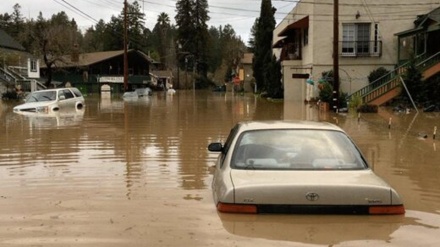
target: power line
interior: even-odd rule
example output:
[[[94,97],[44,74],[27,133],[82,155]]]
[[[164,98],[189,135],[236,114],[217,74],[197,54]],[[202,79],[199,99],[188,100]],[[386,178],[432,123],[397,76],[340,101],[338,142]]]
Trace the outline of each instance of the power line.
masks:
[[[435,2],[423,3],[418,2],[414,3],[385,3],[385,1],[381,3],[369,3],[368,5],[372,6],[383,7],[391,7],[408,6],[412,6],[410,7],[417,6],[426,6],[439,5],[440,1]],[[285,2],[294,3],[298,4],[299,3],[304,4],[323,5],[329,5],[333,6],[333,1],[323,2],[310,1],[298,0],[273,0],[273,2]],[[339,6],[347,6],[362,7],[364,3],[339,3]],[[261,2],[261,0],[249,0],[247,1],[257,2]]]
[[[370,13],[374,12],[369,8],[377,8],[405,6],[411,7],[411,10],[388,11],[385,13],[374,13],[374,16],[369,18],[376,18],[381,19],[378,21],[395,20],[409,20],[413,19],[427,6],[431,6],[439,3],[440,2],[432,3],[414,3],[410,4],[404,3],[387,3],[385,2],[367,5]],[[248,8],[244,8],[211,4],[208,8],[212,9],[208,12],[216,18],[211,18],[210,23],[218,23],[224,21],[231,20],[231,15],[236,22],[250,18],[256,19],[260,11]],[[328,21],[325,17],[333,17],[331,13],[296,13],[280,11],[281,12],[276,12],[274,18],[279,22],[282,20],[294,20],[294,17],[300,15],[315,17],[315,21]],[[73,12],[92,21],[93,25],[99,22],[90,15],[69,3],[65,0],[54,0],[54,1]],[[88,3],[104,8],[115,10],[121,6],[120,2],[116,0],[82,0]],[[287,3],[278,9],[283,9],[287,7],[291,4],[303,4],[326,5],[333,5],[333,1],[324,2],[292,0],[272,0],[275,2]],[[158,2],[153,0],[139,0],[140,2],[161,6],[175,10],[176,6],[163,1]],[[340,3],[339,6],[356,6],[366,8],[364,3],[352,3]],[[261,2],[261,0],[246,0],[240,1],[240,5],[247,1],[254,2]],[[346,16],[353,16],[350,14],[340,14],[342,18]],[[177,0],[171,0],[171,2],[177,2]],[[150,12],[154,12],[154,10],[147,10]],[[324,17],[322,20],[318,17]],[[411,12],[415,12],[412,16]],[[292,10],[295,8],[292,5]]]
[[[214,5],[213,4],[209,5],[210,9],[226,10],[226,12],[218,11],[208,11],[212,14],[227,15],[224,19],[229,18],[232,16],[237,16],[253,18],[258,17],[254,14],[258,14],[261,10],[255,10],[247,8],[232,7],[219,5]],[[394,4],[390,3],[380,3],[378,4],[369,4],[369,7],[379,7],[383,8],[385,6],[411,6],[413,10],[416,6],[426,6],[436,4],[434,3],[415,3],[411,4],[401,3]],[[274,0],[274,2],[295,3],[309,4],[320,5],[334,5],[330,2],[298,1],[300,0]],[[171,8],[175,8],[175,5],[171,5],[166,3],[160,2],[151,1],[143,0],[139,0],[143,3],[147,3]],[[289,20],[290,12],[275,12],[275,17],[278,20],[286,19]],[[332,16],[331,12],[327,14],[323,13],[317,14],[303,13],[293,13],[297,15],[322,16]],[[340,3],[339,6],[354,6],[365,7],[364,3]],[[117,1],[107,0],[100,0],[101,2],[106,3],[116,8]],[[81,15],[86,16],[90,19],[90,16],[85,13],[77,8],[75,9],[81,13]],[[97,3],[93,3],[95,5],[104,7],[109,8],[108,6],[103,6]],[[253,0],[250,2],[261,2],[261,0]],[[393,13],[399,14],[405,11],[395,12]],[[90,3],[92,3],[91,0],[83,0]],[[406,16],[398,15],[397,17],[401,18]],[[387,12],[385,15],[389,16],[390,12]],[[177,0],[172,0],[172,2],[177,2]],[[216,17],[221,19],[221,15]],[[149,10],[150,12],[154,12],[154,10]],[[281,15],[285,17],[276,17]],[[373,15],[378,17],[378,14]],[[97,21],[92,18],[96,23]],[[66,0],[61,0],[64,2]]]
[[[68,5],[72,8],[76,10],[77,12],[91,20],[92,20],[96,23],[98,23],[98,21],[86,13],[77,8],[71,4],[64,0],[60,0],[63,2]]]

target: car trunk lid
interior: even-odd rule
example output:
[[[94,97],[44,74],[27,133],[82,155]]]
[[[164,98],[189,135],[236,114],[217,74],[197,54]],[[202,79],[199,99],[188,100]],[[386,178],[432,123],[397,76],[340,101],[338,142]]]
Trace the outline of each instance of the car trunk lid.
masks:
[[[279,171],[257,170],[241,170],[235,169],[231,171],[232,182],[234,183],[235,203],[283,205],[390,205],[394,203],[401,204],[398,198],[393,199],[390,186],[374,174],[371,170],[339,171]]]

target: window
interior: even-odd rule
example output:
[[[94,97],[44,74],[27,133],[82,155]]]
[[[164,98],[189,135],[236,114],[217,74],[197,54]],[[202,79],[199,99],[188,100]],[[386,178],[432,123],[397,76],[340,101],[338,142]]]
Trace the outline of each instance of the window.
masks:
[[[272,130],[256,130],[243,132],[238,139],[232,156],[231,165],[232,169],[275,170],[355,170],[366,169],[367,167],[358,151],[346,134],[337,131],[325,130],[283,129],[276,129]]]
[[[357,54],[367,54],[369,53],[370,29],[370,24],[358,24],[356,25],[357,29],[357,36],[356,34],[357,39],[356,41],[357,45],[356,48]]]
[[[31,72],[35,72],[39,71],[37,69],[37,61],[32,59],[30,61],[30,70]]]
[[[234,138],[235,137],[238,130],[238,125],[236,125],[230,132],[226,141],[224,145],[224,147],[221,158],[221,166],[223,166],[224,160],[231,146],[231,144]]]
[[[35,91],[28,96],[26,100],[27,103],[36,102],[50,101],[54,101],[56,98],[56,91]]]
[[[74,97],[73,93],[69,90],[68,89],[64,89],[61,94],[62,95],[63,95],[65,96],[65,100],[66,99],[74,98]]]
[[[342,53],[345,54],[355,54],[355,24],[343,24],[343,31],[342,36],[343,34],[342,41]]]
[[[378,38],[378,27],[375,23],[375,41],[373,42],[370,41],[371,31],[371,23],[348,23],[343,25],[342,40],[342,55],[349,56],[362,56],[371,55],[372,52],[376,53],[378,48],[377,40]],[[373,45],[373,47],[369,46]]]
[[[76,88],[71,88],[72,92],[74,93],[76,97],[81,97],[82,95],[80,91]]]

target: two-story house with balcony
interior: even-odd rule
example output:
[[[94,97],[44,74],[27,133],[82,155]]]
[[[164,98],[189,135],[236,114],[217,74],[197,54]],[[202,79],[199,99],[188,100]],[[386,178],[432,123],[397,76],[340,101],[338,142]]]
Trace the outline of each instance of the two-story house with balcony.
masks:
[[[339,0],[339,23],[338,51],[340,86],[341,91],[350,94],[368,85],[368,75],[374,70],[380,67],[392,70],[398,65],[399,39],[397,34],[414,28],[414,20],[416,16],[426,14],[440,6],[437,1],[429,0],[412,1],[408,0],[375,0],[363,1]],[[304,101],[306,97],[306,81],[311,75],[316,83],[321,78],[323,73],[333,69],[333,27],[334,17],[333,13],[334,7],[334,0],[301,0],[296,5],[275,29],[273,35],[273,43],[274,51],[282,61],[282,68],[285,100]],[[314,97],[318,96],[318,90],[315,82],[315,88],[312,93]]]

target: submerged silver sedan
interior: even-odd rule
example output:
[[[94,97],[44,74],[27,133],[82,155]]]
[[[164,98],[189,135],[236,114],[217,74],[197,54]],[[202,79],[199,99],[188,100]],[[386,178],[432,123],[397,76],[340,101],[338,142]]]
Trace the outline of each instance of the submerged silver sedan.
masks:
[[[361,153],[349,136],[340,128],[329,123],[305,121],[252,121],[237,123],[231,131],[225,143],[210,143],[207,150],[220,153],[216,162],[212,187],[214,200],[219,211],[230,213],[301,213],[326,214],[405,214],[404,206],[397,192],[371,170]]]

